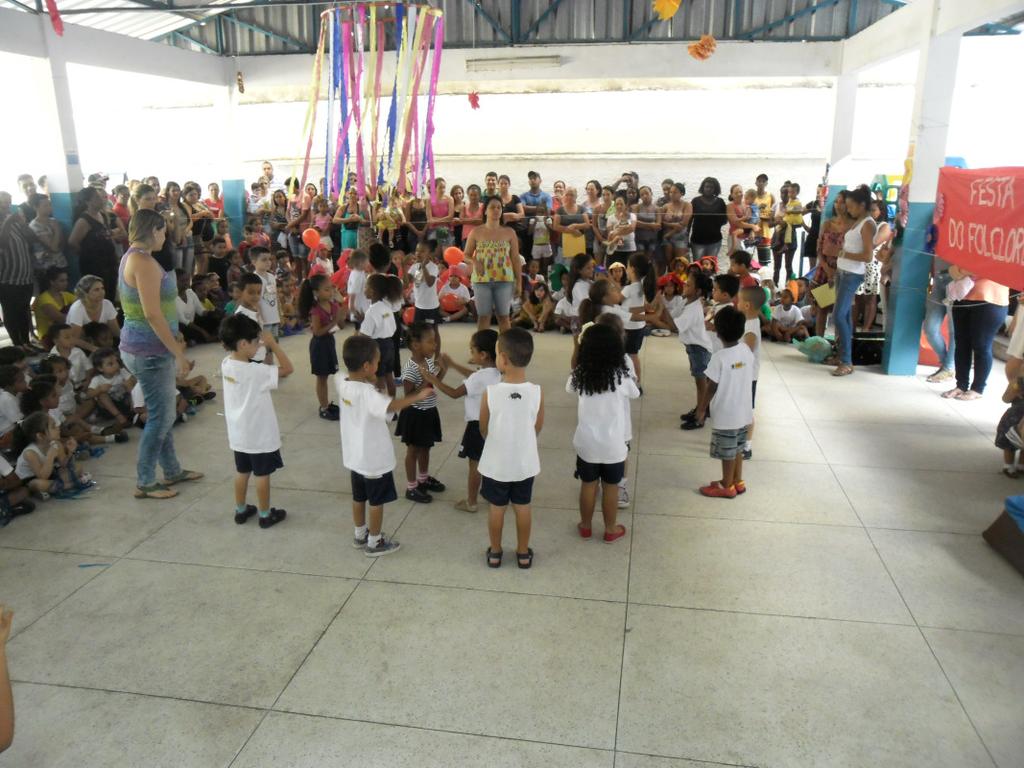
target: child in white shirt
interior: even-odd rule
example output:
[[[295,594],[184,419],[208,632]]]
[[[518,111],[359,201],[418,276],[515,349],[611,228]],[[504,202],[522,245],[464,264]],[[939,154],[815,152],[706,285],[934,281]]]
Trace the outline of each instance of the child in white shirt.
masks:
[[[18,399],[21,394],[27,390],[24,375],[21,369],[14,365],[1,365],[0,370],[0,446],[8,447],[12,444],[13,431],[23,418]]]
[[[224,390],[224,409],[230,447],[234,453],[236,472],[234,521],[242,525],[254,514],[258,513],[260,529],[267,529],[286,518],[286,510],[270,507],[270,474],[284,466],[280,453],[281,437],[270,392],[279,387],[279,380],[293,373],[293,366],[269,330],[263,332],[257,323],[243,314],[235,314],[223,322],[220,331],[220,340],[229,353],[220,364]],[[252,363],[262,337],[262,341],[277,357],[278,365]],[[246,497],[250,475],[256,475],[257,506],[246,505]]]
[[[706,415],[700,407],[707,384],[705,371],[712,354],[712,343],[706,327],[704,300],[710,296],[712,289],[711,279],[702,273],[695,273],[690,275],[683,287],[683,297],[685,302],[679,313],[673,316],[679,335],[680,342],[684,344],[689,362],[691,374],[694,378],[697,395],[697,405],[692,411],[682,415],[681,429],[688,430],[700,429],[704,426]]]
[[[349,319],[355,324],[357,332],[364,315],[370,303],[365,294],[367,278],[366,268],[368,261],[367,255],[360,251],[355,251],[350,256],[348,262],[349,272],[346,289],[349,305]]]
[[[435,259],[435,250],[436,242],[423,239],[417,244],[415,253],[417,260],[409,269],[408,274],[413,283],[414,313],[414,323],[425,323],[432,326],[435,339],[436,355],[441,353],[441,340],[438,328],[442,321],[442,315],[440,309],[440,301],[436,284],[440,271]]]
[[[438,297],[441,305],[442,318],[444,322],[454,322],[462,319],[469,314],[472,297],[469,289],[462,281],[458,272],[454,269],[450,271],[448,282],[440,289]],[[453,296],[455,300],[446,300],[445,296]]]
[[[578,422],[573,441],[577,453],[576,476],[581,481],[579,534],[585,539],[592,536],[592,520],[596,504],[598,481],[602,482],[602,510],[604,521],[604,542],[611,543],[624,536],[627,528],[617,523],[619,484],[624,476],[628,448],[625,438],[626,427],[624,413],[629,400],[639,397],[640,393],[624,362],[625,352],[622,337],[615,329],[603,324],[596,324],[581,332],[577,362],[566,384],[566,392],[578,395]]]
[[[54,346],[48,354],[63,357],[70,362],[70,379],[76,391],[80,392],[86,383],[89,372],[91,368],[89,361],[83,350],[76,346],[76,338],[74,329],[68,324],[53,324],[50,329],[50,335],[54,342]]]
[[[529,544],[532,519],[531,507],[533,480],[541,472],[536,438],[543,425],[543,396],[540,386],[526,381],[526,368],[533,355],[533,337],[524,329],[514,327],[500,334],[496,347],[496,367],[502,375],[501,382],[487,387],[482,396],[480,412],[480,432],[485,441],[478,468],[482,478],[480,495],[490,503],[489,526],[489,546],[486,553],[487,565],[493,568],[500,567],[502,560],[502,534],[505,511],[511,502],[516,516],[517,540],[516,556],[518,568],[525,569],[532,567],[534,553]]]
[[[743,447],[747,437],[747,425],[753,422],[753,403],[749,394],[753,389],[756,358],[749,345],[739,340],[747,334],[746,319],[743,313],[731,307],[726,307],[717,316],[716,331],[723,344],[723,349],[713,354],[707,368],[708,384],[700,407],[705,410],[710,404],[710,416],[712,424],[711,457],[722,460],[722,480],[713,482],[699,489],[702,495],[720,498],[733,498],[747,491],[742,479]]]
[[[788,343],[795,339],[801,340],[807,338],[808,334],[803,313],[800,308],[795,305],[792,292],[788,289],[783,289],[780,293],[781,303],[772,309],[772,318],[769,328],[769,335],[777,341]]]
[[[391,415],[416,402],[433,395],[431,388],[423,388],[410,396],[399,399],[391,399],[376,388],[377,374],[380,364],[380,351],[373,339],[363,335],[352,335],[343,344],[342,357],[348,374],[346,378],[336,377],[343,466],[350,471],[353,501],[354,547],[364,548],[368,558],[386,555],[400,550],[399,542],[387,538],[382,531],[384,504],[397,500],[397,494],[393,476],[396,460],[388,425]],[[370,508],[367,520],[367,502]]]
[[[235,309],[235,314],[244,316],[256,322],[262,329],[265,325],[261,307],[261,298],[263,290],[263,280],[253,273],[245,273],[239,282],[240,289],[239,302]],[[268,352],[268,348],[264,345],[260,345],[255,349],[253,361],[257,362],[273,362],[272,354]],[[268,355],[271,355],[268,361]]]
[[[268,249],[256,247],[249,250],[250,260],[254,267],[254,274],[261,279],[262,287],[260,302],[260,313],[264,330],[270,332],[276,339],[280,337],[280,313],[278,305],[277,285],[276,276],[271,269],[272,258]]]
[[[113,349],[103,348],[95,351],[92,356],[92,364],[97,374],[90,380],[87,391],[87,396],[96,400],[98,408],[107,415],[113,417],[119,426],[123,428],[130,425],[131,421],[128,417],[133,411],[130,392],[136,384],[136,379],[122,367],[119,359]]]
[[[396,326],[392,301],[401,297],[401,283],[387,274],[375,273],[367,277],[365,287],[365,296],[369,303],[358,328],[358,332],[373,339],[380,350],[377,386],[386,388],[389,395],[393,397],[395,392],[395,383],[393,370],[395,357],[397,353],[394,340]]]
[[[480,367],[475,370],[459,365],[447,355],[442,355],[442,371],[453,368],[466,377],[458,387],[452,387],[446,384],[438,377],[424,370],[423,377],[430,385],[453,398],[465,397],[464,412],[466,424],[457,456],[468,459],[467,497],[456,502],[454,506],[457,510],[476,513],[477,509],[477,498],[481,483],[478,465],[485,443],[480,431],[480,411],[483,393],[490,385],[500,383],[501,375],[495,366],[498,332],[492,329],[483,329],[473,334],[470,341],[470,361]]]
[[[765,299],[764,289],[758,286],[740,289],[737,307],[746,319],[745,324],[745,329],[742,340],[751,350],[754,358],[751,391],[751,400],[752,408],[756,407],[756,392],[760,361],[761,331],[761,308]],[[749,461],[752,457],[752,440],[754,429],[753,416],[747,430],[743,451],[743,459]]]
[[[739,278],[734,274],[728,272],[714,276],[711,298],[713,303],[706,313],[706,328],[708,329],[712,344],[712,353],[716,352],[723,348],[722,343],[715,331],[714,320],[718,313],[726,306],[735,306],[736,297],[740,288]]]

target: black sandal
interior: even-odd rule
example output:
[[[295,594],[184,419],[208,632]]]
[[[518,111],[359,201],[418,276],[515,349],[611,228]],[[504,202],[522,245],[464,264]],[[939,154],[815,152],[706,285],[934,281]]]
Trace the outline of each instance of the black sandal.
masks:
[[[503,551],[494,552],[488,547],[486,554],[487,565],[491,568],[496,568],[500,567],[502,563]]]
[[[517,564],[520,569],[529,569],[532,565],[534,554],[532,548],[528,548],[527,553],[516,553]]]

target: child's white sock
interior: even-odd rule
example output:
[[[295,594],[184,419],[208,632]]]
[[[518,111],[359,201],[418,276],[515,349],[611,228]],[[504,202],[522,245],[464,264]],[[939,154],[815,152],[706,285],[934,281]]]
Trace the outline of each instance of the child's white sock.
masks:
[[[382,534],[372,535],[374,534],[368,534],[368,540],[367,545],[371,548],[376,547],[382,539]]]
[[[619,488],[625,489],[627,485],[627,478],[623,477],[623,478],[618,484]]]
[[[1008,472],[1018,472],[1018,467],[1016,463],[1004,463],[1004,470]]]
[[[97,425],[91,425],[90,430],[91,434],[97,435],[101,435],[105,428]]]
[[[115,435],[108,435],[104,436],[104,442],[110,444],[115,443]]]
[[[365,525],[354,527],[354,537],[360,540],[368,536],[368,526],[364,524]]]
[[[747,440],[749,441],[746,441],[744,446],[744,450],[750,450],[751,448],[751,441]]]

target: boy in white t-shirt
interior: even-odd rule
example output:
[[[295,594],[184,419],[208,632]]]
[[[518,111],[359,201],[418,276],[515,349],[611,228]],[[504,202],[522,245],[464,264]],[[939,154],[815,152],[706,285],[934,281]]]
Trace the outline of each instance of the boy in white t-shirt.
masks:
[[[20,368],[14,365],[0,365],[0,447],[10,447],[13,441],[15,427],[24,419],[19,403],[20,394],[27,390],[24,374]]]
[[[463,283],[459,273],[451,269],[448,282],[439,290],[439,300],[441,304],[442,318],[444,322],[456,322],[470,315],[470,304],[472,297],[469,288]],[[454,311],[448,311],[451,307],[446,308],[445,296],[454,296],[459,308]]]
[[[65,324],[52,324],[49,333],[55,344],[48,354],[63,357],[70,362],[70,379],[76,391],[81,391],[86,383],[87,376],[91,368],[89,361],[84,351],[76,346],[76,334],[72,326]]]
[[[253,273],[244,273],[239,282],[240,292],[238,304],[233,312],[237,315],[242,315],[254,321],[263,329],[265,325],[261,307],[261,298],[263,290],[263,280]],[[272,354],[265,345],[259,345],[255,352],[254,362],[273,362]]]
[[[397,500],[393,471],[396,466],[394,447],[388,427],[391,415],[434,394],[430,387],[425,387],[405,398],[393,399],[376,389],[380,351],[374,339],[365,335],[352,335],[343,344],[342,357],[348,374],[346,378],[335,377],[340,412],[339,417],[343,466],[350,471],[353,501],[354,547],[364,548],[368,557],[383,556],[400,550],[399,542],[387,538],[382,531],[384,504]],[[370,506],[367,520],[367,502]]]
[[[745,318],[745,328],[742,340],[752,351],[754,358],[751,392],[751,400],[752,410],[756,405],[756,392],[760,361],[761,331],[761,308],[765,299],[764,289],[760,287],[747,287],[740,290],[737,307]],[[748,427],[743,452],[743,459],[749,461],[752,457],[752,441],[754,430],[753,416]]]
[[[262,287],[260,299],[260,313],[262,320],[262,330],[271,333],[275,339],[280,338],[280,312],[278,304],[277,285],[276,276],[272,269],[272,256],[268,249],[257,246],[249,250],[250,260],[254,268],[254,274],[260,279]]]
[[[724,347],[713,354],[706,370],[708,384],[700,407],[707,408],[710,404],[710,417],[712,425],[711,457],[722,460],[722,479],[699,489],[702,495],[719,498],[734,498],[747,490],[742,479],[743,447],[747,437],[747,425],[753,422],[753,404],[750,396],[754,381],[756,358],[748,344],[740,341],[747,333],[747,318],[738,310],[727,306],[716,316],[716,331]]]
[[[349,256],[348,265],[350,270],[347,281],[346,292],[348,298],[349,320],[353,322],[358,331],[364,315],[370,304],[369,300],[365,295],[368,259],[367,255],[361,251],[355,251]]]
[[[92,365],[96,373],[89,382],[87,396],[95,399],[99,409],[106,415],[114,418],[119,426],[123,428],[131,425],[129,417],[133,410],[131,400],[131,390],[136,384],[136,380],[122,365],[115,351],[110,348],[102,348],[95,351],[91,357]]]
[[[222,323],[219,334],[221,342],[230,354],[222,360],[221,369],[224,392],[224,409],[230,447],[233,451],[236,469],[235,488],[235,522],[242,525],[254,514],[258,513],[260,529],[267,529],[286,518],[286,510],[270,507],[270,474],[284,466],[280,453],[281,437],[270,392],[279,387],[279,380],[293,373],[292,364],[269,331],[262,331],[258,324],[244,314],[234,314]],[[278,356],[278,365],[251,363],[261,342]],[[246,505],[246,497],[250,475],[254,475],[258,506]]]
[[[486,553],[487,565],[493,568],[500,567],[502,560],[502,536],[504,516],[510,502],[516,514],[517,541],[516,555],[518,568],[531,568],[534,554],[529,545],[532,519],[530,506],[534,479],[540,470],[537,436],[543,425],[544,413],[541,387],[526,381],[526,368],[533,355],[533,338],[525,329],[514,327],[500,334],[497,344],[496,366],[503,376],[501,382],[487,387],[482,396],[480,411],[480,432],[485,441],[478,468],[482,478],[480,495],[490,503],[489,526],[490,543]]]
[[[788,289],[784,289],[779,293],[781,303],[772,309],[772,318],[769,328],[769,335],[777,341],[788,343],[795,339],[801,340],[807,338],[808,333],[803,314],[799,307],[794,304],[794,298],[792,292]]]

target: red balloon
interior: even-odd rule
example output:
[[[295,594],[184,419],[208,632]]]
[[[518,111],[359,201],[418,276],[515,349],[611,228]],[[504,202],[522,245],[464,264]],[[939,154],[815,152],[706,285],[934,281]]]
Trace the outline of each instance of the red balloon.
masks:
[[[449,293],[440,298],[440,303],[441,307],[445,312],[454,313],[461,309],[461,303],[459,298],[454,294]]]
[[[464,254],[462,250],[455,246],[449,246],[444,252],[444,261],[451,267],[458,265],[464,261]]]
[[[409,305],[403,313],[402,317],[404,324],[408,326],[413,324],[415,315],[415,307]]]
[[[313,228],[307,228],[302,234],[302,242],[310,249],[316,249],[320,243],[320,235],[319,231]]]

